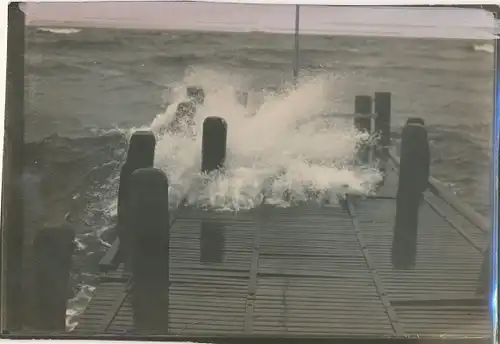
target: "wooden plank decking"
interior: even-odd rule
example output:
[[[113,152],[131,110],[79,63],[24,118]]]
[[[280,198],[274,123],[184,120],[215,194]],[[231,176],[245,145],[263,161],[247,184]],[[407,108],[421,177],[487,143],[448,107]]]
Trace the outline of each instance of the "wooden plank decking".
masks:
[[[336,205],[322,207],[310,206],[279,209],[268,206],[238,213],[208,212],[192,209],[181,209],[171,231],[171,260],[170,317],[169,332],[174,335],[236,335],[253,334],[374,337],[490,337],[491,327],[488,308],[475,294],[482,261],[481,250],[486,248],[489,234],[480,230],[430,192],[425,195],[426,200],[420,210],[417,265],[412,271],[395,271],[390,262],[393,223],[395,215],[395,189],[397,178],[395,167],[390,166],[387,181],[379,190],[379,196],[361,200],[350,199],[347,208]],[[76,334],[120,334],[133,333],[132,311],[123,270],[119,269],[104,276],[98,290],[75,330]],[[201,223],[212,239],[205,253],[200,254]]]

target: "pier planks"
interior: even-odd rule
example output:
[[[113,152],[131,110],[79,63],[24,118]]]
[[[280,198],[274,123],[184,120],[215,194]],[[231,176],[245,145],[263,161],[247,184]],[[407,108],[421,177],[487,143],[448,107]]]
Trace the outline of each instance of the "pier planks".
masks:
[[[491,323],[486,304],[475,295],[482,259],[481,250],[487,247],[488,234],[481,231],[435,195],[427,193],[420,212],[417,264],[413,271],[393,271],[390,260],[397,180],[396,169],[390,167],[384,184],[375,198],[350,201],[348,209],[333,205],[321,207],[311,205],[284,209],[264,206],[254,210],[235,213],[181,209],[171,231],[171,261],[170,316],[169,333],[175,335],[238,335],[251,334],[294,335],[424,337],[491,336]],[[132,311],[127,288],[128,278],[119,270],[103,275],[102,282],[74,332],[84,334],[98,333],[121,334],[134,333]],[[218,240],[224,243],[209,243],[215,251],[222,250],[221,261],[205,262],[200,249],[202,221],[221,229]]]

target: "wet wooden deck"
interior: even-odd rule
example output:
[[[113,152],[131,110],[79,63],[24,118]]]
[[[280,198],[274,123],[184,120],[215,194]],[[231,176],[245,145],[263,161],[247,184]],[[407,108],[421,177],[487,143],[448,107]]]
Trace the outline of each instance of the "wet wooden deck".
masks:
[[[370,337],[491,337],[492,330],[487,305],[475,295],[482,261],[482,251],[488,245],[489,233],[480,230],[437,196],[427,191],[420,213],[417,265],[412,271],[395,271],[390,262],[397,178],[395,165],[391,165],[386,182],[379,190],[378,196],[366,199],[349,198],[347,209],[339,206],[309,206],[281,209],[268,206],[235,214],[206,212],[193,209],[182,209],[171,229],[171,276],[169,333],[173,335],[242,335],[249,334]],[[134,332],[127,276],[121,268],[104,274],[97,291],[75,330],[75,334],[86,335],[107,333],[121,335]],[[223,257],[206,257],[200,254],[201,222],[216,224],[222,230],[211,236],[224,238]]]

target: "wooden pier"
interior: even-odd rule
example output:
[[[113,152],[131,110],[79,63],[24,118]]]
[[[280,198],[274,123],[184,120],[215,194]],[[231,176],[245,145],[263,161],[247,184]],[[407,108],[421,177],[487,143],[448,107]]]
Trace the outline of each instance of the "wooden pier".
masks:
[[[156,262],[157,270],[169,269],[167,320],[162,335],[183,337],[246,337],[357,338],[372,339],[382,338],[483,339],[484,344],[492,339],[493,331],[489,307],[488,248],[491,242],[491,225],[481,216],[461,202],[448,190],[431,177],[419,213],[416,262],[410,269],[394,269],[392,258],[400,159],[388,148],[385,181],[374,196],[363,198],[348,196],[343,204],[337,205],[279,208],[263,205],[252,210],[235,213],[204,211],[183,207],[170,214],[169,238],[169,260]],[[22,261],[25,247],[32,243],[23,236],[19,202],[20,192],[9,176],[18,174],[22,155],[23,111],[22,92],[16,92],[24,86],[23,58],[25,17],[16,2],[9,5],[8,67],[10,80],[6,100],[6,166],[3,213],[5,280],[2,286],[2,336],[32,338],[38,335],[101,338],[116,335],[133,335],[138,333],[133,307],[131,287],[136,282],[119,258],[120,242],[118,238],[101,261],[102,273],[97,290],[72,334],[65,332],[66,300],[73,229],[64,227],[44,229],[38,239],[34,255],[39,268],[34,289],[27,290],[36,301],[27,311],[35,314],[34,324],[27,325],[20,305],[23,301]],[[390,93],[376,93],[374,105],[366,96],[357,97],[354,122],[358,128],[382,133],[382,146],[390,146]],[[135,165],[132,169],[148,167]]]
[[[419,218],[416,263],[412,269],[395,269],[391,261],[399,169],[399,159],[389,148],[387,157],[385,181],[374,196],[362,198],[348,195],[345,204],[324,206],[308,205],[280,209],[265,204],[252,210],[234,213],[209,211],[181,207],[170,219],[170,280],[168,314],[165,334],[177,336],[250,336],[261,335],[284,336],[320,336],[408,338],[489,338],[493,335],[487,295],[478,292],[485,252],[490,241],[490,232],[484,219],[465,205],[432,178],[419,211]],[[132,275],[124,270],[123,263],[111,270],[117,249],[116,243],[102,262],[104,271],[96,293],[74,331],[74,335],[136,335],[131,294]]]
[[[118,203],[117,239],[101,261],[100,283],[71,336],[126,336],[237,337],[268,336],[276,337],[409,338],[464,338],[487,339],[493,335],[489,304],[490,282],[488,265],[491,231],[487,220],[458,199],[450,190],[429,176],[429,144],[423,120],[417,118],[409,119],[401,134],[401,160],[396,154],[390,139],[390,93],[377,93],[374,98],[374,115],[371,96],[358,96],[353,117],[355,126],[360,130],[382,133],[378,146],[361,144],[356,161],[362,164],[376,162],[386,177],[372,196],[340,195],[339,200],[321,206],[315,202],[283,208],[263,204],[253,209],[235,212],[206,210],[180,205],[177,209],[168,211],[168,181],[165,172],[152,168],[156,138],[150,131],[136,132],[131,139],[127,159],[121,170]],[[66,253],[72,238],[69,228],[46,229],[47,235],[39,239],[38,262],[42,273],[38,274],[37,315],[36,330],[64,333],[65,303],[64,286],[68,284],[70,255]],[[228,126],[222,118],[210,117],[203,122],[201,171],[213,172],[224,166]],[[54,251],[65,255],[55,260]]]

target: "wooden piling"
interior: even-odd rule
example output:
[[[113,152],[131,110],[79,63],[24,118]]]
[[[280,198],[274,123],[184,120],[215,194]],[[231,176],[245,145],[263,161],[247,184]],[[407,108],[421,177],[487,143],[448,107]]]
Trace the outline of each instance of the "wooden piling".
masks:
[[[118,260],[125,261],[127,270],[130,266],[129,242],[127,236],[128,216],[130,213],[127,201],[130,187],[130,180],[133,172],[141,168],[148,168],[153,167],[156,141],[152,131],[137,131],[132,136],[130,140],[127,156],[125,164],[121,167],[118,196],[118,220],[117,222],[118,234],[120,241],[119,256]]]
[[[35,294],[34,301],[34,324],[35,330],[55,332],[65,332],[66,326],[66,309],[67,301],[70,295],[69,290],[69,281],[72,262],[72,257],[75,246],[74,242],[75,236],[74,230],[68,225],[43,228],[37,235],[34,242],[34,266],[35,280],[33,292]]]
[[[396,205],[396,215],[392,248],[392,263],[394,268],[399,269],[410,269],[414,267],[416,262],[417,248],[417,237],[419,208],[423,198],[423,192],[427,189],[428,185],[430,162],[430,157],[428,137],[425,127],[417,123],[411,123],[406,125],[403,129],[401,137],[401,153],[399,171],[399,176]]]
[[[225,120],[219,117],[209,117],[205,119],[203,126],[202,149],[202,165],[201,170],[205,173],[209,173],[215,170],[222,168],[226,157],[227,135],[227,125]]]
[[[217,117],[207,117],[203,124],[202,151],[202,167],[201,169],[203,173],[209,173],[214,171],[223,167],[226,158],[227,134],[227,125],[224,119]],[[225,235],[224,230],[221,225],[211,221],[202,220],[200,227],[200,261],[208,263],[219,263],[223,261],[225,241]]]
[[[375,122],[375,132],[380,135],[380,140],[379,142],[380,146],[385,147],[389,146],[391,142],[391,92],[375,92],[374,101],[374,111],[377,115]]]
[[[354,123],[355,127],[358,131],[363,132],[370,134],[371,132],[371,117],[369,116],[372,112],[372,97],[365,95],[359,95],[355,97],[355,112]],[[358,147],[357,156],[358,162],[362,164],[366,164],[370,162],[370,157],[371,153],[370,148],[367,143],[361,142]],[[365,116],[359,116],[361,115],[367,115]]]
[[[355,114],[368,115],[372,113],[372,97],[367,95],[359,95],[355,97]],[[369,133],[371,132],[371,120],[369,116],[363,117],[355,116],[354,121],[355,128],[361,131]]]
[[[132,246],[132,272],[133,276],[132,289],[132,301],[135,327],[139,333],[148,335],[155,334],[168,334],[169,298],[169,233],[170,227],[168,205],[168,179],[163,171],[154,168],[138,169],[132,174],[129,197],[130,207],[130,235]]]

